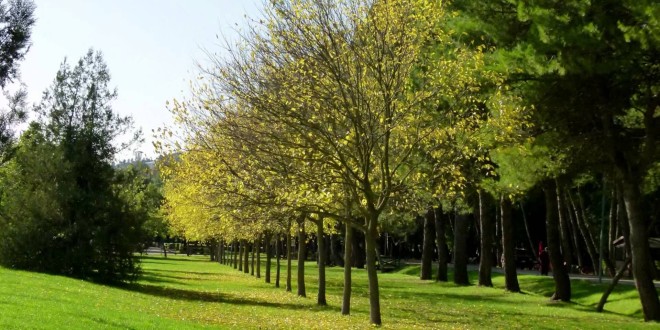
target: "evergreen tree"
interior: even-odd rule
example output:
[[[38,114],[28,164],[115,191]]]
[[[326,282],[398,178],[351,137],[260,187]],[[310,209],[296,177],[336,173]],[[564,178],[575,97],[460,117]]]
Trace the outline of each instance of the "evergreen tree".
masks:
[[[0,1],[0,86],[3,90],[4,95],[8,102],[7,109],[0,112],[0,164],[5,163],[13,153],[15,141],[13,127],[16,123],[22,122],[25,118],[25,102],[27,94],[24,88],[20,87],[18,91],[12,94],[4,88],[19,77],[18,64],[24,57],[29,49],[30,44],[31,30],[35,22],[33,15],[36,5],[30,0],[12,0],[10,1]]]
[[[119,149],[112,142],[131,128],[131,119],[114,114],[110,105],[117,93],[108,88],[110,76],[101,55],[90,50],[73,68],[64,61],[53,84],[45,93],[36,110],[40,117],[22,137],[16,160],[5,172],[7,181],[15,186],[3,195],[2,243],[0,261],[6,266],[57,273],[107,282],[133,279],[139,269],[133,253],[138,251],[141,235],[141,228],[146,216],[128,200],[121,188],[127,183],[123,176],[117,176],[111,162]]]

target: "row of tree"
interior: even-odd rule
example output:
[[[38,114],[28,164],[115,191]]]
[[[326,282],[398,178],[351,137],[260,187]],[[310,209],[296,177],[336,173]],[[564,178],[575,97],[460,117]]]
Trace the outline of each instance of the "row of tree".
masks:
[[[325,235],[339,226],[345,228],[345,242],[351,242],[355,230],[364,234],[372,323],[381,324],[377,269],[380,235],[388,229],[403,226],[417,215],[426,215],[424,245],[429,252],[436,239],[441,281],[446,270],[443,214],[453,214],[453,256],[457,283],[467,284],[465,244],[469,223],[467,213],[478,216],[482,256],[492,256],[497,218],[508,290],[519,291],[515,272],[512,204],[538,188],[544,195],[546,239],[556,287],[553,299],[568,301],[572,298],[567,266],[571,265],[572,247],[585,246],[596,269],[601,267],[582,202],[572,190],[581,185],[599,183],[602,195],[611,200],[612,219],[618,219],[632,259],[632,268],[646,320],[660,320],[660,304],[653,280],[654,267],[649,248],[649,235],[656,230],[657,208],[647,208],[658,195],[660,109],[658,52],[660,44],[659,5],[650,2],[590,1],[579,0],[531,4],[525,1],[454,1],[449,3],[423,0],[351,0],[335,1],[281,0],[267,3],[262,18],[251,22],[236,44],[228,43],[226,57],[212,57],[214,66],[204,68],[190,100],[173,102],[171,109],[179,126],[161,131],[156,147],[170,157],[161,163],[166,201],[164,208],[173,227],[188,238],[256,241],[280,233],[289,240],[292,234],[304,235],[305,223],[315,224],[320,250]],[[479,284],[489,285],[493,258],[481,258]],[[350,302],[350,265],[346,269],[344,305]],[[586,242],[571,242],[578,230]],[[424,263],[422,278],[429,278],[429,266]],[[351,255],[348,243],[344,252]]]

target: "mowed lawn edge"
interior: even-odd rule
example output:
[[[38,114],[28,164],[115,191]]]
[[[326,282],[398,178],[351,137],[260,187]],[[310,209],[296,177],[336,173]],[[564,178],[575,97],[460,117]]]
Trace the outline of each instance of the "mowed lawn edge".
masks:
[[[280,289],[264,282],[264,278],[259,279],[224,265],[209,261],[207,256],[170,256],[166,258],[150,255],[142,258],[143,275],[136,283],[122,286],[107,286],[65,277],[0,268],[0,329],[96,329],[120,328],[139,329],[259,328],[266,329],[277,328],[324,329],[369,328],[366,271],[354,269],[351,316],[341,316],[342,268],[334,267],[327,268],[328,306],[316,306],[317,270],[315,262],[306,262],[307,298],[296,296],[296,268],[293,272],[293,292],[285,292],[285,268],[283,263]],[[643,322],[639,300],[634,286],[619,285],[612,295],[604,313],[595,313],[594,308],[605,285],[583,281],[572,281],[574,303],[550,302],[548,296],[552,293],[553,283],[551,278],[532,275],[519,275],[523,295],[503,291],[503,276],[494,273],[494,289],[474,286],[460,287],[453,284],[418,280],[419,266],[408,266],[396,272],[379,274],[384,328],[466,329],[617,329],[660,328],[660,324]],[[476,282],[476,274],[471,273],[472,281]]]

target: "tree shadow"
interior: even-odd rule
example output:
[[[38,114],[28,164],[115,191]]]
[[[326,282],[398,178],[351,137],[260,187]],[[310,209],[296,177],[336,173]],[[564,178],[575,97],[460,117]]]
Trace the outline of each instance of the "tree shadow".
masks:
[[[165,276],[154,273],[153,273],[146,272],[141,275],[140,276],[138,280],[143,282],[156,283],[168,283],[180,285],[188,285],[187,283],[177,280],[178,279],[185,279],[183,278]]]
[[[159,269],[151,268],[146,271],[147,272],[155,273],[158,272],[170,273],[183,274],[189,274],[206,276],[211,275],[212,275],[216,276],[220,274],[216,272],[204,272],[184,271],[175,270]]]
[[[166,287],[149,284],[129,284],[119,287],[122,289],[143,294],[159,297],[167,298],[175,300],[180,300],[198,302],[223,303],[238,305],[256,306],[283,309],[300,310],[304,309],[309,310],[311,306],[297,304],[283,303],[278,303],[247,299],[217,292],[210,292],[190,290]],[[326,308],[316,310],[323,310],[328,308]]]
[[[132,330],[137,328],[129,327],[125,324],[117,323],[118,322],[113,322],[109,320],[98,317],[92,316],[87,316],[87,318],[102,326],[106,328],[119,328]]]
[[[207,262],[210,260],[207,258],[191,258],[182,256],[178,256],[174,255],[167,258],[155,256],[148,256],[144,255],[146,256],[140,256],[139,259],[144,260],[149,260],[149,263],[167,263],[183,261],[184,262]],[[172,261],[170,262],[162,262],[164,261]]]

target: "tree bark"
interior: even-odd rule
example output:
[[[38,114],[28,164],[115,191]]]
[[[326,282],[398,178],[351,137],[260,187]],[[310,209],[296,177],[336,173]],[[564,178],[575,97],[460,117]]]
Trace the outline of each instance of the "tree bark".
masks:
[[[351,260],[353,240],[353,230],[348,223],[345,226],[344,255],[344,283],[343,292],[342,307],[341,311],[342,315],[350,315],[350,306],[352,287],[351,269],[352,265],[350,261]]]
[[[584,262],[582,248],[580,237],[580,230],[575,219],[575,215],[572,210],[566,198],[562,198],[566,209],[566,217],[570,229],[572,248],[575,256],[577,260],[577,264],[579,269],[584,269]],[[561,194],[565,196],[565,191],[559,190],[556,194]]]
[[[291,226],[291,220],[289,220],[286,235],[286,252],[287,266],[286,287],[286,291],[291,293],[292,289],[292,282],[291,284],[292,276],[292,269],[291,265],[292,259],[291,261],[292,255],[292,245],[291,247],[292,241],[290,232]]]
[[[250,262],[250,245],[247,240],[245,240],[244,251],[244,265],[243,269],[244,273],[249,274]]]
[[[557,199],[558,215],[561,232],[560,231],[561,241],[562,253],[564,261],[566,264],[567,269],[570,269],[573,264],[572,251],[571,246],[570,223],[568,218],[567,220],[567,211],[565,206],[566,204],[563,198],[563,194],[559,193],[557,195]],[[555,185],[559,186],[556,180]],[[538,258],[538,252],[537,255]]]
[[[504,259],[503,265],[505,273],[505,290],[512,292],[520,292],[520,289],[517,277],[517,271],[516,267],[515,254],[514,231],[512,217],[512,209],[511,202],[506,196],[501,196],[500,201],[500,206],[502,226],[502,243]]]
[[[259,236],[255,242],[256,256],[256,278],[260,278],[261,276],[261,235],[259,235]]]
[[[298,262],[297,271],[297,295],[301,297],[306,297],[306,291],[304,274],[305,274],[306,235],[305,228],[305,220],[306,216],[302,216],[298,221],[298,249],[297,264]]]
[[[571,213],[569,204],[565,198],[561,200],[563,200],[566,206],[566,210],[567,219],[569,222],[573,246],[573,250],[577,259],[577,263],[580,270],[584,268],[583,251],[581,247],[579,236],[580,236],[578,227],[573,211]],[[564,194],[563,190],[558,190],[558,194]]]
[[[239,244],[238,257],[238,269],[241,273],[243,270],[243,266],[244,264],[243,260],[245,247],[244,245],[244,241],[242,239]]]
[[[478,189],[479,204],[480,232],[481,249],[479,269],[479,277],[478,281],[480,286],[492,287],[493,248],[494,244],[494,223],[490,212],[491,198],[484,190]]]
[[[423,246],[421,263],[420,280],[430,280],[432,277],[432,270],[433,254],[435,235],[435,231],[433,227],[435,219],[434,218],[434,212],[433,208],[429,208],[426,213],[424,218],[423,239]]]
[[[615,257],[616,253],[615,246],[611,243],[618,238],[618,227],[616,215],[616,209],[618,204],[618,200],[616,194],[616,189],[612,189],[611,200],[609,212],[609,231],[608,236],[607,247],[609,252],[609,256],[613,263],[614,263],[616,259]]]
[[[354,231],[353,236],[353,247],[352,251],[353,251],[351,262],[354,267],[360,269],[364,269],[366,264],[366,241],[365,234],[361,231]]]
[[[467,267],[467,239],[469,227],[469,223],[467,216],[456,213],[454,220],[454,259],[454,283],[458,285],[470,285]]]
[[[317,305],[323,306],[327,305],[326,294],[326,273],[325,269],[326,263],[326,248],[323,221],[322,217],[316,221],[317,229],[317,239],[318,271],[318,286]]]
[[[631,258],[632,260],[632,255],[630,241],[630,229],[629,222],[627,217],[627,213],[623,197],[623,190],[620,186],[617,189],[617,221],[621,234],[624,238],[624,259]],[[632,277],[632,270],[629,265],[629,271],[628,276]]]
[[[435,218],[436,242],[438,254],[438,268],[437,272],[436,281],[448,282],[448,271],[447,267],[448,259],[448,249],[446,240],[445,227],[445,218],[442,212],[441,208],[436,208],[434,214],[435,212]]]
[[[631,262],[631,258],[628,258],[613,278],[611,283],[603,294],[596,309],[597,312],[602,312],[609,296],[624,274],[626,269]]]
[[[365,237],[366,261],[369,290],[370,314],[370,318],[371,324],[378,325],[382,325],[380,306],[380,301],[378,280],[376,264],[377,239],[378,235],[377,226],[378,218],[378,214],[370,214],[366,227]]]
[[[563,258],[561,254],[560,243],[559,223],[557,214],[558,206],[556,205],[558,189],[554,181],[549,180],[544,183],[543,189],[545,198],[546,210],[546,221],[547,247],[549,251],[549,257],[552,268],[553,278],[555,285],[555,291],[552,297],[553,300],[571,301],[571,288],[569,276],[563,264]]]
[[[265,283],[271,283],[271,236],[270,232],[265,234],[264,242],[265,254],[266,258],[266,262],[265,267],[266,265],[265,274]]]
[[[278,288],[280,287],[281,263],[281,234],[278,233],[276,236],[275,248],[276,260],[276,278],[275,287]]]
[[[225,246],[224,239],[221,239],[219,245],[219,263],[224,264],[225,262]]]
[[[577,225],[585,243],[594,273],[595,274],[597,270],[598,266],[598,257],[591,233],[586,225],[585,212],[581,209],[582,203],[576,204],[576,203],[570,191],[567,192],[570,203],[573,208]]]
[[[256,247],[256,242],[254,242],[250,244],[251,248],[251,261],[250,274],[253,276],[255,276],[255,267],[256,261],[255,263]]]
[[[236,241],[235,240],[232,244],[232,254],[233,268],[236,269],[238,268],[238,258],[239,254],[238,253],[239,247],[239,243]]]
[[[217,244],[213,241],[215,240],[211,240],[206,244],[208,244],[209,252],[209,261],[211,261],[212,262],[216,260],[216,252]]]
[[[533,258],[538,259],[539,253],[533,241],[529,228],[529,222],[524,208],[524,204],[522,202],[518,202],[521,209],[521,213],[523,220],[528,242],[530,249],[530,254],[531,252]]]
[[[342,258],[338,252],[338,250],[341,251],[337,244],[338,242],[338,235],[334,233],[330,235],[330,261],[332,265],[336,265],[343,266],[343,262]]]
[[[642,197],[641,188],[641,180],[634,180],[630,178],[624,178],[622,183],[623,193],[623,197],[626,208],[630,230],[630,244],[632,255],[632,266],[635,282],[640,298],[645,321],[660,321],[660,302],[653,280],[653,274],[649,244],[648,226],[648,222],[643,213],[643,208],[641,204]]]
[[[495,262],[498,267],[503,268],[502,261],[503,252],[502,243],[502,223],[501,210],[498,202],[496,204],[495,211],[495,256],[496,254]]]

